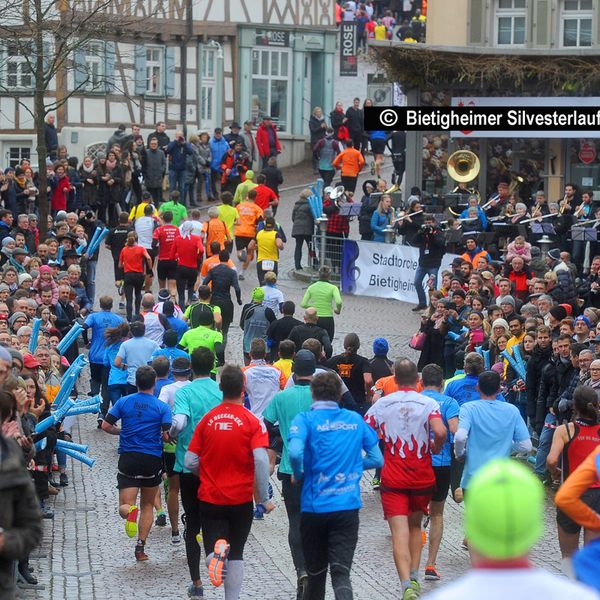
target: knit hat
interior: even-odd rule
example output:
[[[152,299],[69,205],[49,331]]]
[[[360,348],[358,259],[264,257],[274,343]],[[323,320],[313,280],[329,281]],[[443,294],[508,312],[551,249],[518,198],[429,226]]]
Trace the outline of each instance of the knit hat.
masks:
[[[504,458],[491,461],[477,472],[469,483],[469,496],[465,508],[465,533],[470,545],[482,556],[490,559],[503,560],[518,558],[526,555],[543,533],[544,491],[541,483],[529,469],[509,459]]]
[[[10,316],[8,322],[9,320],[9,325],[12,329],[12,327],[15,321],[19,318],[23,318],[27,319],[27,317],[24,312],[17,311]]]
[[[169,300],[171,296],[169,290],[165,288],[163,288],[159,290],[158,294],[158,298],[159,302],[163,302]]]
[[[314,355],[311,351],[304,349],[299,350],[294,357],[293,372],[298,376],[308,376],[314,374],[316,367],[316,360]]]
[[[582,321],[586,324],[587,327],[591,329],[591,323],[588,317],[587,317],[583,315],[580,315],[576,317],[575,322]]]
[[[254,171],[250,169],[245,173],[246,180],[253,180],[255,175]]]
[[[566,310],[567,316],[571,316],[573,311],[573,307],[569,304],[565,303],[561,304],[558,305],[562,307]]]
[[[26,281],[32,281],[33,278],[32,277],[29,273],[22,273],[18,275],[18,284],[20,285]]]
[[[511,304],[514,308],[515,306],[515,302],[514,298],[510,295],[504,295],[506,296],[502,296],[498,297],[497,302],[499,305],[506,304]]]
[[[564,307],[560,306],[554,306],[550,308],[549,312],[556,320],[560,321],[566,318],[567,316],[567,312]]]
[[[375,356],[384,356],[388,354],[389,348],[389,344],[385,338],[379,337],[374,340],[373,345],[373,352]]]
[[[495,327],[499,326],[503,327],[507,332],[509,331],[509,327],[508,323],[505,319],[501,318],[500,318],[493,320],[492,327],[492,331]]]
[[[10,236],[6,236],[2,241],[2,246],[3,248],[7,246],[8,246],[9,243],[16,243],[14,239]]]
[[[50,266],[46,265],[42,265],[39,269],[39,274],[46,273],[52,273],[52,269]]]
[[[24,361],[22,353],[17,350],[13,348],[7,348],[7,349],[10,353],[11,357],[11,361],[15,359],[19,360],[22,366],[24,362]]]
[[[561,260],[560,255],[560,249],[556,248],[549,250],[548,253],[548,257],[552,260],[557,262]]]

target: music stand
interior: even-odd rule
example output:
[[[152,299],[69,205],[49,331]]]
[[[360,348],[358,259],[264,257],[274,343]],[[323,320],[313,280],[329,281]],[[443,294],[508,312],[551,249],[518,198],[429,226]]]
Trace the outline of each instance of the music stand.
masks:
[[[590,228],[573,226],[571,229],[572,241],[581,241],[585,242],[592,241],[597,241],[597,230],[594,228]]]
[[[525,236],[525,225],[517,225],[510,223],[503,223],[493,222],[492,227],[495,235],[501,236],[510,239],[514,239],[516,236],[521,235]]]
[[[359,216],[361,208],[361,203],[352,203],[346,202],[348,203],[339,203],[339,215],[349,217]]]
[[[443,204],[445,208],[464,207],[468,207],[468,198],[472,195],[469,193],[455,193],[447,193],[443,198]]]
[[[532,234],[541,235],[557,235],[553,225],[551,223],[539,222],[531,222],[531,230]]]
[[[463,240],[463,234],[462,230],[458,229],[454,230],[446,230],[445,232],[446,242],[449,244],[461,244]]]

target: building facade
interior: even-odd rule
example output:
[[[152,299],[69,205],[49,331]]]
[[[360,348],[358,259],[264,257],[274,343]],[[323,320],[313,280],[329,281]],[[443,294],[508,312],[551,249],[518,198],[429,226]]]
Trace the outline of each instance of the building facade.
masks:
[[[429,0],[426,44],[413,45],[390,42],[373,42],[390,78],[401,83],[410,105],[523,106],[600,105],[600,80],[596,75],[600,61],[600,9],[598,0]],[[431,195],[440,195],[454,188],[455,184],[448,176],[446,166],[447,157],[458,148],[472,149],[481,160],[481,173],[474,183],[485,196],[494,191],[500,178],[519,174],[524,180],[518,194],[526,200],[539,189],[545,189],[550,200],[562,198],[563,184],[573,182],[581,188],[594,190],[600,199],[600,132],[590,132],[584,136],[561,132],[527,133],[519,132],[453,132],[427,131],[407,133],[406,190],[415,184]]]
[[[333,102],[334,57],[336,47],[336,28],[333,2],[327,0],[114,0],[105,11],[117,24],[111,31],[76,48],[61,71],[49,86],[47,104],[56,99],[68,99],[55,111],[60,143],[65,144],[73,155],[82,156],[88,148],[105,143],[119,124],[139,123],[145,137],[159,121],[166,121],[168,134],[183,127],[189,134],[227,126],[234,120],[241,123],[248,119],[257,124],[263,116],[270,115],[277,125],[283,146],[280,166],[297,163],[305,159],[309,117],[314,106],[331,106]],[[33,78],[24,66],[23,50],[7,42],[1,45],[0,64],[0,155],[6,164],[13,164],[28,154],[36,162],[33,120],[27,109],[33,110]],[[97,0],[75,0],[83,15],[97,9]],[[56,46],[50,38],[46,43],[50,55]]]

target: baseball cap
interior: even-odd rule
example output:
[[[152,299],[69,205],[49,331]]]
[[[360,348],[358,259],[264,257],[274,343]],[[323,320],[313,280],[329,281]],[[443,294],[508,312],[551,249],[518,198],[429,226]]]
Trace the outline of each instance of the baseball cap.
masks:
[[[373,345],[373,352],[375,356],[384,356],[388,353],[389,349],[389,344],[385,338],[379,337],[374,340]]]
[[[314,355],[311,351],[304,349],[299,350],[294,357],[293,372],[300,377],[305,376],[313,375],[316,368],[316,360]]]
[[[41,367],[39,362],[34,356],[30,354],[26,354],[24,357],[24,367],[30,369]]]
[[[508,459],[498,459],[492,461],[480,469],[470,481],[468,498],[465,507],[465,533],[470,545],[478,552],[485,557],[498,560],[505,560],[525,556],[543,533],[543,513],[544,493],[543,486],[533,473],[524,466]]]

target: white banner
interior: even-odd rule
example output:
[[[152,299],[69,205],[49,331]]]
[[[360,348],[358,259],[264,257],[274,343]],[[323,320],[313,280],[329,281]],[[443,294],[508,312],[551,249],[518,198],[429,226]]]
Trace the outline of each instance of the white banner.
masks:
[[[402,301],[417,304],[418,299],[414,281],[419,259],[419,249],[406,246],[365,241],[345,240],[343,248],[342,275],[342,292],[347,294],[396,299]],[[440,272],[449,268],[456,255],[448,253],[444,255],[438,275],[438,287],[440,282]],[[423,285],[424,289],[428,289],[428,277],[424,277]]]
[[[543,107],[563,107],[567,106],[586,107],[600,107],[600,97],[452,97],[451,106],[478,107],[522,107],[526,108]],[[454,138],[572,138],[576,139],[587,138],[600,138],[600,131],[579,131],[557,130],[535,131],[478,131],[451,131],[450,135]]]

